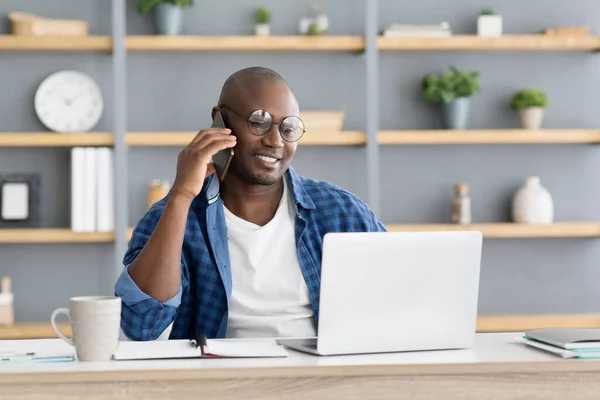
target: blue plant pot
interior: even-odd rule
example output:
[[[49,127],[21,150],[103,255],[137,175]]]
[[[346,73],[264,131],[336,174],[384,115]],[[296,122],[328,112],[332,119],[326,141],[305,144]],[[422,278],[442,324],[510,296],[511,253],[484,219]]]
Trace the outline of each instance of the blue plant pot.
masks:
[[[155,5],[154,10],[154,15],[155,27],[158,34],[165,35],[177,35],[181,33],[183,12],[182,8],[168,3],[160,3]]]
[[[461,97],[453,100],[452,102],[442,105],[442,110],[443,122],[446,129],[467,129],[470,106],[470,97]]]

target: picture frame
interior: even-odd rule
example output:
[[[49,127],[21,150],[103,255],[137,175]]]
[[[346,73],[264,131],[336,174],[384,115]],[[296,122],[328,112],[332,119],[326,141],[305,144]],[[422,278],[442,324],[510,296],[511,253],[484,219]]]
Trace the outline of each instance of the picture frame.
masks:
[[[11,173],[7,174],[0,174],[0,228],[15,228],[38,227],[40,224],[40,195],[41,179],[39,174],[35,173]],[[23,206],[21,197],[23,197],[27,203]],[[8,195],[9,198],[4,198]]]

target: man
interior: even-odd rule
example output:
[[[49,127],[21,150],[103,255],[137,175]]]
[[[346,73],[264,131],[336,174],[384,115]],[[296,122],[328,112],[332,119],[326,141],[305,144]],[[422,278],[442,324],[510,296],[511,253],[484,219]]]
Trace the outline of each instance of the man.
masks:
[[[170,339],[188,339],[202,334],[209,338],[240,337],[316,336],[319,306],[320,272],[323,237],[327,232],[352,231],[385,231],[384,226],[362,201],[350,193],[330,184],[298,176],[290,165],[304,130],[297,101],[290,87],[280,75],[268,68],[252,67],[235,72],[225,82],[217,105],[212,110],[212,116],[221,111],[227,129],[213,128],[203,129],[179,155],[175,180],[169,194],[151,207],[135,228],[124,258],[125,267],[115,286],[115,293],[123,299],[122,330],[132,340],[155,340],[171,324]],[[218,181],[211,159],[218,151],[234,147],[235,154],[223,182]]]

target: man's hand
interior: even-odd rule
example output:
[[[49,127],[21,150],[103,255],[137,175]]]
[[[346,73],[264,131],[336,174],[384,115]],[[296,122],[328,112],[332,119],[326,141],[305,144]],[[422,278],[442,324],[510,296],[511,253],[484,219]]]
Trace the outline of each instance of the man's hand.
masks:
[[[176,177],[172,189],[173,194],[184,196],[191,202],[201,191],[205,178],[215,172],[214,166],[211,162],[212,157],[221,150],[228,148],[234,147],[236,143],[236,137],[231,134],[231,129],[215,128],[207,128],[199,132],[196,136],[180,153],[178,159]]]

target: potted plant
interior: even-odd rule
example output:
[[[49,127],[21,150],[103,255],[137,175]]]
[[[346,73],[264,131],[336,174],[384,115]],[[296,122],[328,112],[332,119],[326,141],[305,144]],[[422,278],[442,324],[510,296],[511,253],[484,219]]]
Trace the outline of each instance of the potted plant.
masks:
[[[271,15],[269,10],[265,6],[261,6],[256,9],[254,14],[255,20],[255,34],[261,36],[270,36],[270,26],[269,24],[271,19]]]
[[[138,5],[138,12],[141,14],[145,14],[153,10],[154,12],[154,23],[157,33],[163,35],[178,35],[181,31],[182,25],[183,9],[191,6],[194,4],[194,0],[139,0]]]
[[[481,13],[478,18],[477,25],[477,31],[479,36],[490,37],[497,37],[502,36],[503,30],[503,21],[502,16],[496,14],[494,10],[490,8],[485,8]]]
[[[530,88],[526,88],[518,91],[513,95],[509,104],[511,109],[518,111],[520,118],[522,127],[525,129],[536,130],[541,128],[544,112],[544,108],[546,108],[548,103],[547,97],[545,93],[537,89]]]
[[[422,89],[424,100],[430,103],[441,104],[442,108],[442,114],[444,125],[447,129],[466,129],[469,113],[471,97],[475,94],[480,91],[479,72],[475,71],[462,71],[452,66],[450,70],[438,75],[438,74],[427,75],[422,82]]]

